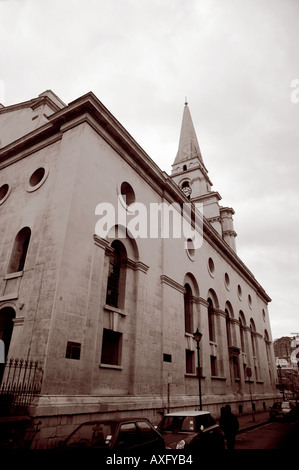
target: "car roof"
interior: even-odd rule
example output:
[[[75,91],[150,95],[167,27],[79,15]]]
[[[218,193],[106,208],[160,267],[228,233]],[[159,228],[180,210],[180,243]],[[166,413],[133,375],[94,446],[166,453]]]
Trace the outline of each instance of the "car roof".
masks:
[[[191,410],[187,411],[185,410],[183,411],[179,411],[165,414],[166,417],[183,416],[200,416],[209,414],[211,413],[207,411]]]
[[[109,423],[117,423],[128,422],[141,421],[145,421],[149,422],[150,421],[146,418],[140,417],[124,417],[120,418],[110,418],[100,419],[88,421],[81,423],[82,425],[89,424],[104,423],[102,424]]]

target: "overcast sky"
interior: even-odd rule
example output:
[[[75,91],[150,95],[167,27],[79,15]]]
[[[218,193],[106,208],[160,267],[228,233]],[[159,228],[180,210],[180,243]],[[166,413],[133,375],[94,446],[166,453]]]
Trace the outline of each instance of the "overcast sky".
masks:
[[[298,271],[299,209],[298,197],[299,155],[299,96],[291,85],[299,84],[299,0],[0,0],[0,101],[6,106],[33,98],[47,89],[52,89],[66,104],[90,91],[94,93],[160,167],[169,174],[177,151],[185,97],[187,97],[203,158],[215,190],[222,195],[221,205],[234,207],[238,254],[272,298],[269,308],[273,339],[299,331],[297,300],[299,281]]]

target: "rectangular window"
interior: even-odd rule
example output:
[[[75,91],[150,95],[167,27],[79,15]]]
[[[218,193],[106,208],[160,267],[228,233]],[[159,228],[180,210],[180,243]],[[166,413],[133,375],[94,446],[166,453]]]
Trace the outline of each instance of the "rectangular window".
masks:
[[[167,362],[171,363],[172,361],[172,355],[164,353],[163,356],[163,362]]]
[[[240,378],[239,364],[239,360],[237,356],[233,356],[232,358],[233,362],[233,368],[234,374],[234,378]]]
[[[72,342],[68,341],[67,344],[66,352],[66,356],[65,357],[69,359],[74,359],[79,360],[80,358],[81,348],[81,344],[76,342]]]
[[[186,373],[190,374],[194,374],[194,369],[195,371],[194,364],[194,351],[188,350],[186,350]]]
[[[102,364],[117,365],[121,365],[121,351],[122,333],[111,331],[113,330],[103,329],[103,338],[102,347],[101,362]]]
[[[211,376],[217,376],[217,357],[215,356],[210,356],[211,372]]]

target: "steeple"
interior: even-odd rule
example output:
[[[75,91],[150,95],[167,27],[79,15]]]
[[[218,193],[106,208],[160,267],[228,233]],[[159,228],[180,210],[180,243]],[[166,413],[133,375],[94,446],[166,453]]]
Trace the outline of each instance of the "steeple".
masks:
[[[212,183],[208,175],[208,172],[204,164],[188,105],[186,98],[184,109],[178,149],[176,157],[172,166],[171,178],[179,187],[188,199],[195,203],[202,203],[204,216],[231,247],[234,251],[236,249],[235,244],[236,233],[234,232],[232,215],[235,213],[232,208],[222,208],[219,204],[221,197],[219,193],[211,190]]]
[[[184,109],[182,123],[178,151],[174,163],[174,165],[190,160],[194,158],[198,158],[203,166],[203,162],[201,153],[196,134],[188,105],[187,98],[185,101],[185,107]]]
[[[210,191],[212,183],[208,176],[208,172],[204,164],[201,152],[189,108],[188,103],[186,98],[183,114],[180,136],[178,149],[176,157],[172,166],[172,170],[171,177],[180,187],[189,199],[195,199]]]

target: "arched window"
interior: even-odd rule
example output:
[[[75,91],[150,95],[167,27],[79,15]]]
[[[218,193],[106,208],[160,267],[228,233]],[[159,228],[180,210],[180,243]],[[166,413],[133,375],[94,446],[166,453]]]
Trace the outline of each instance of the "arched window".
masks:
[[[231,345],[231,339],[230,322],[230,318],[229,313],[227,308],[225,309],[226,317],[226,326],[227,342],[229,348]]]
[[[265,330],[264,334],[264,338],[266,350],[267,361],[270,362],[270,353],[269,349],[270,347],[270,343],[269,336],[267,330]]]
[[[185,326],[185,332],[192,333],[193,333],[193,297],[192,290],[189,284],[187,282],[184,287],[185,287],[184,300],[184,306]]]
[[[109,265],[109,271],[107,284],[106,303],[111,306],[118,308],[123,308],[124,306],[125,289],[126,271],[126,263],[127,255],[126,250],[123,244],[120,241],[116,240],[112,242],[111,247],[113,250],[110,256]]]
[[[31,235],[31,231],[29,227],[25,227],[19,231],[15,239],[11,255],[8,269],[8,273],[12,273],[21,271],[24,269],[27,253]]]
[[[209,340],[213,342],[215,342],[216,337],[215,334],[215,325],[214,312],[213,303],[211,299],[209,297],[208,302],[209,303],[208,310],[208,317],[209,335]]]
[[[244,335],[244,331],[245,321],[244,321],[242,312],[240,312],[239,323],[240,331],[241,349],[244,353],[245,351],[245,346]]]
[[[251,318],[250,325],[251,340],[253,356],[256,356],[256,352],[255,335],[255,326],[253,321]]]

